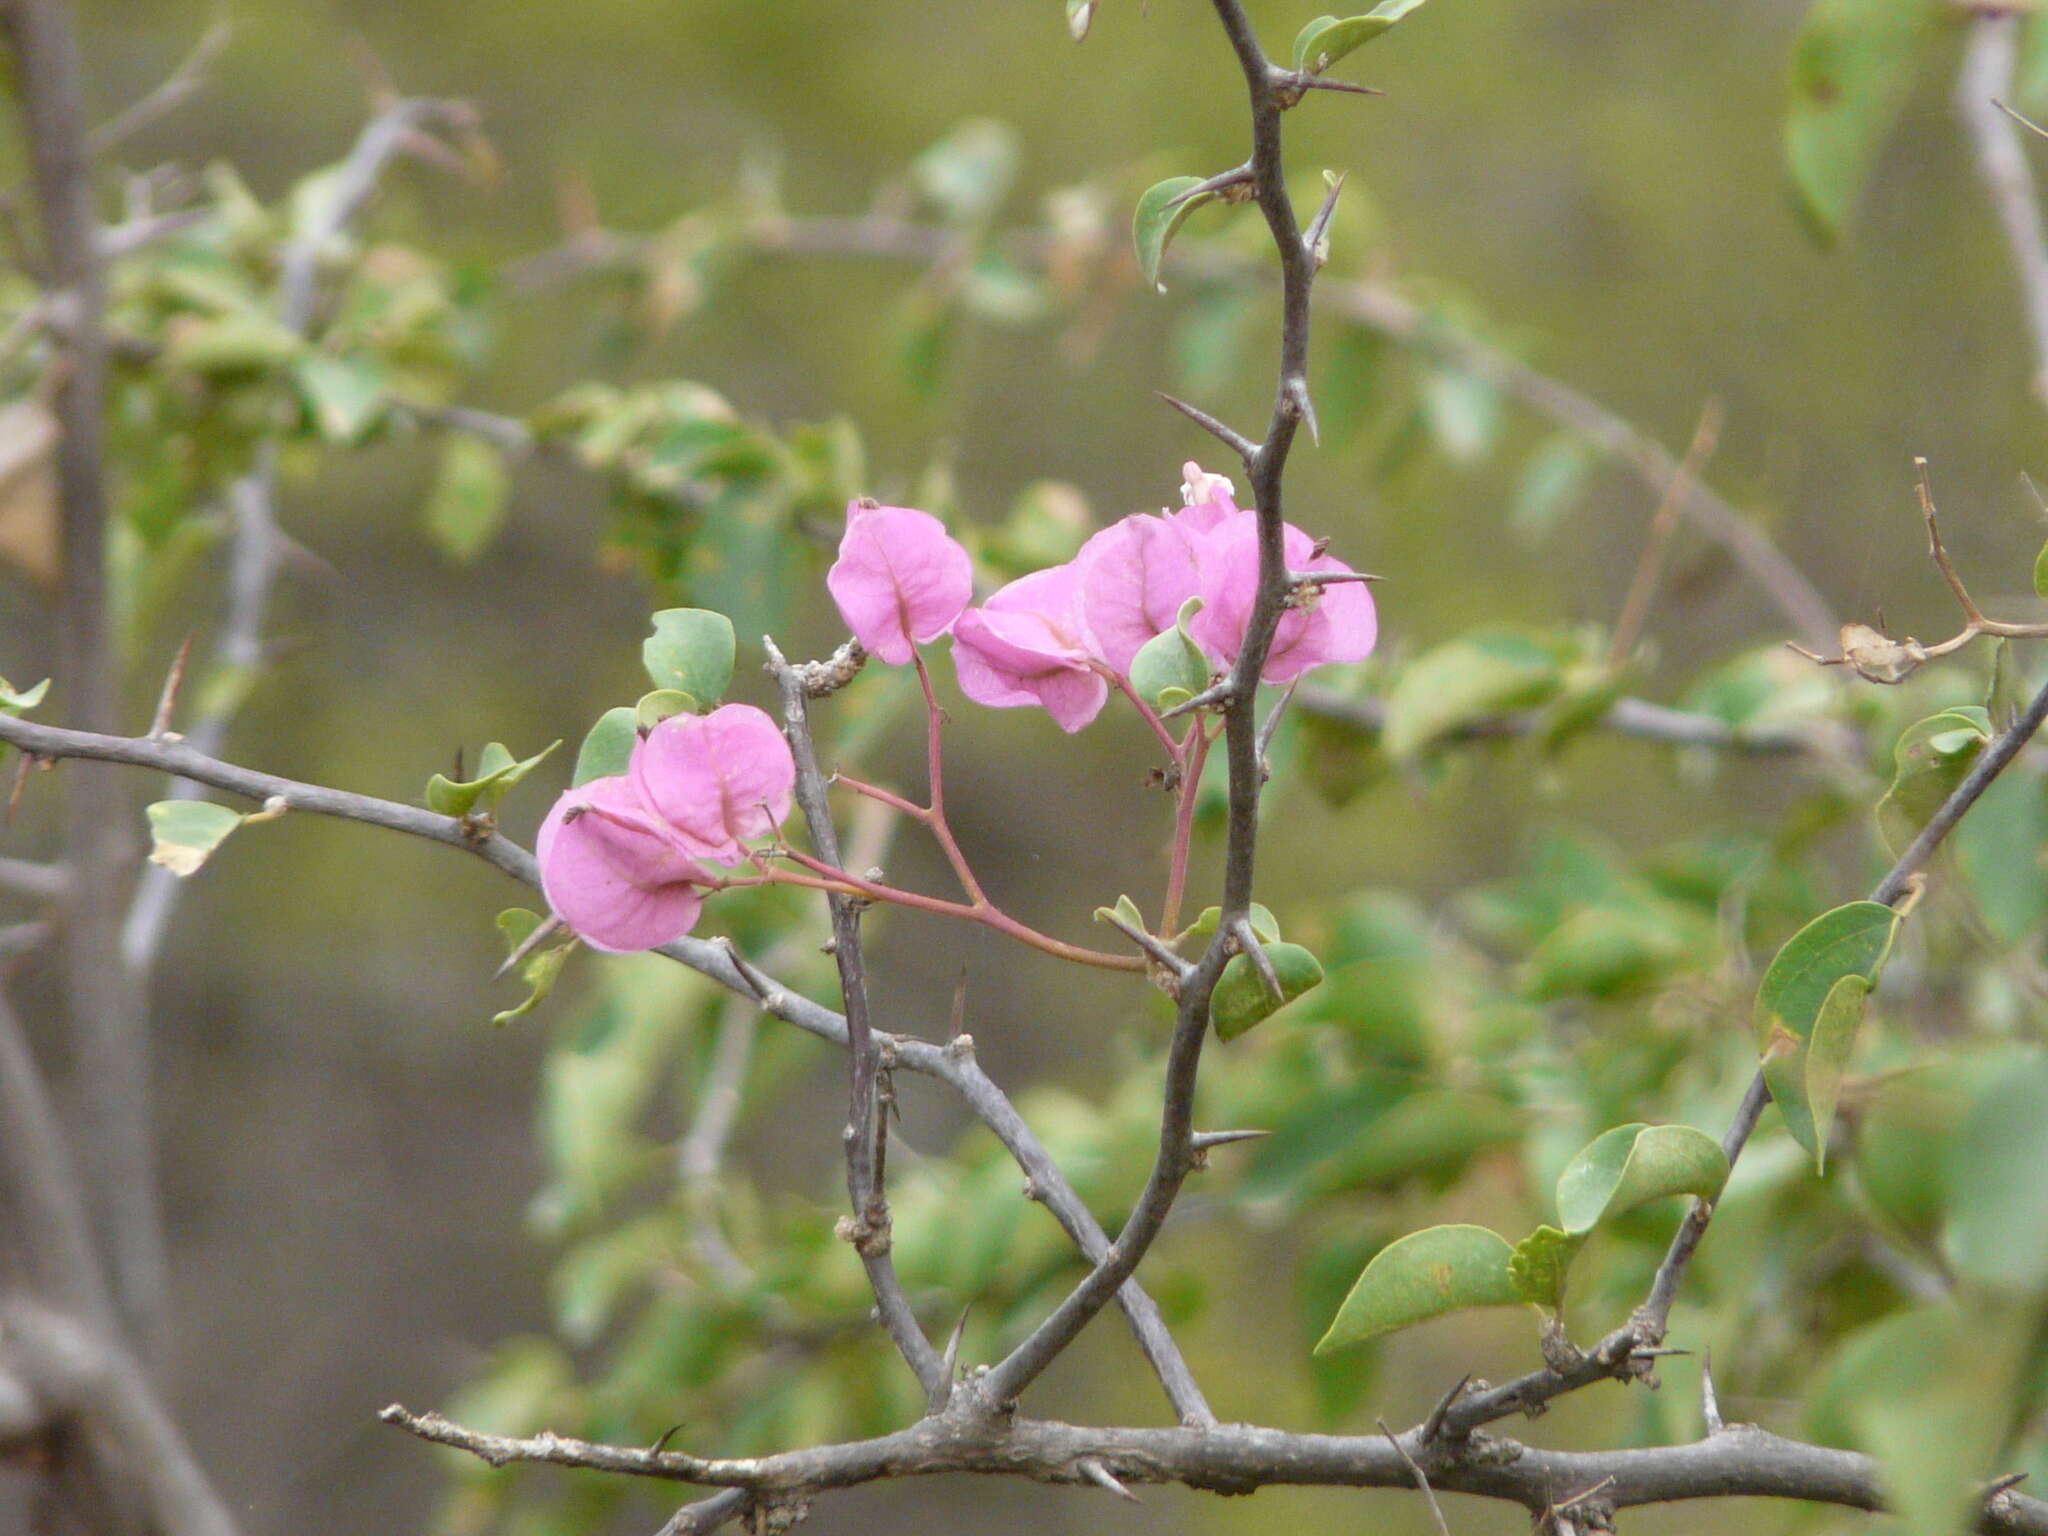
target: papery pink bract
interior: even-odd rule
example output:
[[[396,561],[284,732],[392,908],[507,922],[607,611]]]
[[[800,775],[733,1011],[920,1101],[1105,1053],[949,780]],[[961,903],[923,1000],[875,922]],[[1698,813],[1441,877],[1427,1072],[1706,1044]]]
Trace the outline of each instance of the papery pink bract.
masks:
[[[953,653],[961,689],[971,700],[994,707],[1043,706],[1065,732],[1076,732],[1095,718],[1107,698],[1108,682],[1094,669],[1087,631],[1079,610],[1079,571],[1072,563],[1029,574],[1001,588],[982,606],[962,614],[954,628]]]
[[[691,855],[730,866],[744,859],[743,842],[770,834],[788,810],[796,772],[787,742],[769,715],[748,704],[727,704],[706,715],[679,714],[659,722],[635,750],[629,772],[639,796]]]
[[[657,947],[690,932],[702,910],[702,886],[714,878],[660,831],[627,775],[599,778],[563,793],[541,826],[536,847],[543,891],[554,913],[588,945],[607,952],[624,953]]]
[[[1376,610],[1365,583],[1348,582],[1320,588],[1310,606],[1290,609],[1282,614],[1261,675],[1266,683],[1286,683],[1319,664],[1362,660],[1372,652],[1377,638]],[[1257,513],[1241,511],[1202,540],[1198,554],[1204,605],[1190,625],[1191,636],[1220,667],[1234,664],[1241,648],[1257,592],[1259,569]],[[1330,556],[1314,554],[1315,540],[1291,524],[1284,529],[1285,558],[1290,573],[1349,572],[1350,567]]]
[[[914,643],[929,642],[948,632],[973,595],[971,563],[966,550],[948,535],[937,518],[919,510],[851,502],[838,558],[827,574],[827,587],[854,637],[883,663],[900,666],[910,662]]]
[[[1119,674],[1128,674],[1133,656],[1147,641],[1173,627],[1183,603],[1200,592],[1197,550],[1198,531],[1168,517],[1135,514],[1092,536],[1076,555],[1081,613],[1097,655]]]

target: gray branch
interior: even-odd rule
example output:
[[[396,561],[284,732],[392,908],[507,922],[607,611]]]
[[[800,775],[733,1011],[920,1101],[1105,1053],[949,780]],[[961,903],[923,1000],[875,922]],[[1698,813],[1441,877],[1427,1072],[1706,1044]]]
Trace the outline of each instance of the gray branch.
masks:
[[[292,810],[350,820],[426,839],[475,855],[527,886],[538,886],[537,866],[527,851],[496,833],[480,835],[459,820],[403,804],[302,782],[223,762],[171,738],[133,738],[74,731],[0,713],[0,741],[45,759],[96,760],[164,772],[260,803],[276,797]],[[899,1067],[937,1078],[956,1088],[1018,1163],[1046,1207],[1091,1261],[1099,1261],[1109,1246],[1105,1233],[999,1087],[974,1063],[970,1041],[942,1046],[910,1036],[884,1038]],[[685,936],[660,950],[787,1023],[837,1045],[847,1044],[846,1019],[748,965],[727,942]],[[1127,1281],[1116,1294],[1136,1337],[1184,1422],[1199,1423],[1213,1420],[1155,1305],[1135,1281]]]
[[[393,1404],[379,1417],[429,1441],[466,1450],[494,1466],[539,1462],[744,1491],[768,1502],[880,1480],[950,1473],[1020,1477],[1044,1483],[1094,1486],[1090,1463],[1124,1484],[1175,1484],[1228,1495],[1274,1486],[1412,1488],[1418,1463],[1436,1490],[1513,1502],[1535,1513],[1600,1486],[1602,1500],[1615,1508],[1733,1496],[1796,1499],[1874,1511],[1884,1509],[1879,1468],[1865,1455],[1787,1440],[1753,1426],[1736,1425],[1689,1445],[1596,1452],[1544,1451],[1505,1440],[1475,1441],[1458,1457],[1424,1445],[1420,1427],[1400,1437],[1311,1435],[1238,1424],[1198,1428],[1098,1428],[960,1413],[930,1418],[888,1436],[755,1458],[724,1460],[595,1444],[546,1433],[522,1439],[484,1434]],[[2048,1536],[2048,1504],[2001,1490],[1985,1500],[1979,1531]]]
[[[2032,387],[2037,399],[2048,404],[2048,247],[2040,205],[2015,124],[2000,110],[1999,101],[2012,93],[2022,16],[1985,10],[1970,22],[1969,38],[1957,87],[1957,105],[1976,151],[1979,171],[1999,221],[2020,288],[2033,350]]]

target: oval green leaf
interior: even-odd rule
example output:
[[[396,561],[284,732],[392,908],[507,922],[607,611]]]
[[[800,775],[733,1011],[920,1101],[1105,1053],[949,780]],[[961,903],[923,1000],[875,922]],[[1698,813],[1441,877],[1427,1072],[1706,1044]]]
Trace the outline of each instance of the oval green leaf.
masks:
[[[1187,634],[1184,620],[1174,627],[1155,636],[1140,647],[1130,663],[1129,680],[1136,694],[1155,710],[1169,707],[1162,698],[1171,689],[1190,697],[1201,692],[1208,684],[1211,668],[1207,657]],[[1191,604],[1199,607],[1200,599],[1190,599]]]
[[[1494,1231],[1473,1225],[1442,1225],[1411,1234],[1389,1245],[1373,1258],[1346,1297],[1314,1353],[1320,1356],[1448,1313],[1469,1308],[1520,1304],[1524,1300],[1509,1271],[1514,1249]]]
[[[222,804],[201,800],[175,800],[150,804],[146,812],[154,843],[148,859],[182,878],[195,873],[219,846],[244,821],[244,815]]]
[[[1571,1160],[1557,1180],[1556,1197],[1561,1224],[1567,1235],[1582,1236],[1603,1222],[1653,1200],[1682,1193],[1710,1200],[1717,1196],[1729,1173],[1728,1161],[1717,1140],[1690,1126],[1629,1124],[1604,1132]]]
[[[1159,292],[1167,291],[1159,279],[1159,270],[1167,245],[1186,217],[1194,208],[1214,198],[1216,194],[1207,192],[1175,202],[1201,183],[1202,177],[1181,176],[1166,179],[1147,189],[1138,199],[1133,224],[1133,238],[1136,257],[1145,281]]]
[[[428,782],[425,798],[430,809],[447,816],[467,816],[479,811],[493,811],[507,793],[563,744],[559,739],[526,760],[516,760],[501,743],[491,742],[479,756],[476,778],[464,781],[452,780],[441,774],[434,774]]]
[[[492,542],[503,524],[511,482],[502,452],[495,444],[476,436],[454,433],[447,437],[423,514],[428,535],[448,558],[464,565],[476,559]]]
[[[1880,835],[1894,857],[1903,851],[1967,774],[1994,733],[1987,710],[1970,706],[1950,709],[1918,721],[1902,732],[1894,749],[1894,780],[1876,810]]]
[[[1815,1080],[1833,1101],[1827,1074],[1846,1060],[1861,1015],[1862,996],[1834,990],[1845,977],[1860,978],[1864,995],[1874,988],[1898,926],[1898,913],[1879,903],[1864,901],[1841,906],[1816,918],[1785,943],[1764,975],[1754,1009],[1755,1038],[1766,1081],[1794,1140],[1819,1159],[1822,1125],[1817,1125],[1810,1098],[1809,1052],[1822,1011],[1833,1001],[1825,1058]]]
[[[702,609],[680,608],[659,611],[651,617],[655,632],[642,644],[643,663],[654,689],[684,692],[708,708],[715,706],[730,684],[736,657],[736,639],[733,624],[724,614]]]
[[[1824,1172],[1827,1138],[1837,1104],[1841,1080],[1854,1051],[1871,985],[1864,977],[1852,974],[1841,977],[1830,989],[1818,1013],[1805,1052],[1803,1080],[1804,1112],[1810,1125],[1810,1145],[1815,1157],[1817,1172]],[[1765,1079],[1788,1122],[1797,1110],[1790,1090],[1781,1093],[1771,1079],[1776,1062],[1766,1062]]]
[[[1364,44],[1378,37],[1423,4],[1425,0],[1383,0],[1368,13],[1344,18],[1327,15],[1311,20],[1296,37],[1293,52],[1295,70],[1311,74],[1320,74],[1332,64]]]
[[[1263,946],[1281,987],[1281,995],[1275,999],[1247,955],[1237,954],[1227,963],[1211,997],[1211,1020],[1220,1039],[1230,1040],[1238,1037],[1323,981],[1323,968],[1313,953],[1298,944],[1276,943]]]
[[[1786,165],[1799,208],[1815,237],[1826,244],[1838,237],[1910,93],[1917,64],[1941,7],[1938,0],[1820,0],[1809,9],[1793,47],[1790,107],[1785,130]]]
[[[1566,642],[1510,629],[1491,629],[1471,632],[1423,654],[1402,673],[1387,700],[1383,738],[1384,749],[1397,758],[1411,757],[1476,719],[1503,711],[1530,708],[1552,699],[1562,688],[1571,648]]]
[[[629,766],[633,749],[638,739],[636,710],[632,707],[620,706],[606,711],[588,732],[580,748],[572,778],[572,786],[580,786],[594,779],[624,774]]]

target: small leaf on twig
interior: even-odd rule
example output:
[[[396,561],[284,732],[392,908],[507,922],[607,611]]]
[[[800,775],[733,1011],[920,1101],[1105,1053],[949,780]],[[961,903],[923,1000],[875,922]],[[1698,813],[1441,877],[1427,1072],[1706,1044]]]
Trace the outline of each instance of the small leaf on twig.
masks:
[[[1167,245],[1189,213],[1196,207],[1215,198],[1214,192],[1185,196],[1190,190],[1202,185],[1202,178],[1183,176],[1166,179],[1147,189],[1138,200],[1133,223],[1133,241],[1138,264],[1146,282],[1160,292],[1167,291],[1159,279],[1159,271]]]
[[[1219,1038],[1226,1040],[1237,1038],[1295,999],[1317,986],[1323,979],[1323,968],[1315,956],[1303,946],[1289,943],[1265,944],[1265,951],[1281,993],[1276,999],[1248,955],[1238,954],[1228,961],[1211,997],[1211,1018]]]
[[[1294,68],[1299,72],[1319,74],[1357,48],[1381,35],[1419,7],[1425,0],[1382,0],[1369,13],[1343,18],[1327,15],[1312,20],[1298,34],[1293,47]]]
[[[459,817],[472,814],[480,805],[486,812],[494,810],[507,793],[562,744],[557,740],[532,757],[518,761],[501,743],[491,742],[479,756],[476,778],[465,781],[455,781],[436,773],[428,782],[425,797],[429,808],[440,814]]]
[[[724,614],[702,609],[679,608],[660,611],[651,617],[655,632],[643,643],[642,658],[647,673],[655,690],[675,690],[689,695],[705,709],[717,705],[730,683],[736,656],[736,639],[733,624]]]
[[[576,940],[572,936],[565,943],[550,946],[543,944],[528,951],[518,961],[519,975],[528,988],[528,995],[519,1005],[493,1015],[492,1024],[502,1026],[530,1013],[551,991]],[[526,909],[508,909],[497,916],[496,925],[505,940],[508,954],[517,955],[535,936],[546,919]]]
[[[154,803],[146,808],[153,841],[150,862],[161,865],[182,879],[196,872],[227,837],[247,819],[244,814],[218,803],[201,800],[179,800]]]
[[[1313,1352],[1318,1355],[1374,1338],[1450,1312],[1477,1307],[1515,1305],[1525,1300],[1509,1270],[1515,1252],[1503,1238],[1487,1228],[1469,1225],[1443,1225],[1410,1234],[1383,1248],[1367,1265]]]
[[[1575,1237],[1590,1233],[1598,1224],[1658,1198],[1688,1193],[1710,1200],[1718,1195],[1730,1168],[1719,1143],[1702,1131],[1683,1125],[1648,1126],[1639,1123],[1613,1128],[1594,1140],[1569,1162],[1557,1180],[1556,1200],[1563,1231]]]
[[[621,775],[628,771],[633,750],[638,740],[636,707],[620,706],[606,711],[591,728],[580,747],[571,783],[578,787],[596,778]]]
[[[1752,1023],[1766,1081],[1794,1140],[1818,1158],[1826,1127],[1816,1123],[1809,1086],[1809,1052],[1820,1014],[1832,1003],[1836,1013],[1829,1021],[1828,1052],[1845,1052],[1844,1036],[1853,1042],[1853,1019],[1841,1013],[1853,1004],[1860,1019],[1861,997],[1833,990],[1844,977],[1860,978],[1865,994],[1877,981],[1900,921],[1898,912],[1878,902],[1860,901],[1831,910],[1810,922],[1783,946],[1766,971],[1757,996]],[[1829,1067],[1821,1067],[1824,1086]]]

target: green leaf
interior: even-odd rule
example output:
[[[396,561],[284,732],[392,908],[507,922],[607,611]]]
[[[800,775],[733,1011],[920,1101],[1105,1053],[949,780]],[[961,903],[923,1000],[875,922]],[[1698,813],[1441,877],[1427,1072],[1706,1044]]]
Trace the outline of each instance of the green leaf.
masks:
[[[2048,1185],[2040,1176],[2048,1162],[2048,1058],[2036,1053],[2027,1063],[1991,1076],[1973,1097],[1959,1134],[1948,1144],[1944,1158],[1950,1216],[1946,1239],[1950,1259],[1959,1273],[1977,1283],[2003,1291],[2038,1294],[2048,1289]]]
[[[52,681],[47,678],[25,691],[16,691],[4,678],[0,678],[0,713],[17,716],[38,706],[47,694]]]
[[[1425,653],[1404,670],[1387,698],[1383,747],[1395,758],[1410,758],[1474,720],[1503,711],[1530,708],[1547,701],[1561,689],[1569,652],[1559,641],[1512,629],[1476,630]]]
[[[1515,1246],[1509,1262],[1509,1276],[1520,1299],[1557,1311],[1563,1306],[1568,1268],[1584,1243],[1584,1236],[1571,1234],[1549,1225],[1542,1225]]]
[[[1450,1312],[1477,1307],[1516,1305],[1524,1300],[1509,1270],[1515,1250],[1495,1232],[1473,1225],[1444,1225],[1409,1234],[1382,1249],[1366,1267],[1313,1352],[1318,1355],[1374,1338]]]
[[[437,773],[429,779],[425,797],[429,808],[442,815],[462,817],[475,813],[479,807],[486,813],[493,812],[508,791],[563,744],[558,740],[526,760],[516,760],[501,743],[491,742],[478,757],[477,777],[466,781],[455,781]]]
[[[1211,1019],[1219,1038],[1227,1041],[1242,1035],[1287,1004],[1318,985],[1323,978],[1322,966],[1313,953],[1298,944],[1276,943],[1263,945],[1282,990],[1276,1000],[1247,955],[1237,954],[1226,964],[1211,997]]]
[[[988,118],[971,118],[960,123],[945,137],[926,150],[912,163],[911,172],[922,193],[953,222],[966,223],[984,218],[1000,204],[1014,180],[1020,157],[1017,130],[1002,121]]]
[[[2048,543],[2037,555],[2033,566],[2032,575],[2033,586],[2037,595],[2048,599]]]
[[[1897,1514],[1900,1531],[1947,1534],[1970,1529],[1969,1512],[1982,1504],[1981,1480],[2002,1468],[1992,1462],[2012,1423],[2014,1377],[2028,1353],[2026,1322],[2003,1310],[1973,1304],[1967,1313],[1951,1301],[1891,1316],[1844,1339],[1811,1400],[1810,1417],[1819,1438],[1860,1448],[1879,1459],[1888,1503]]]
[[[606,711],[588,732],[580,748],[572,777],[572,786],[580,786],[597,778],[621,775],[627,771],[633,750],[638,740],[636,709],[621,705]]]
[[[1268,907],[1253,901],[1248,907],[1248,920],[1255,937],[1265,944],[1273,944],[1281,938],[1281,931],[1277,920]],[[1221,920],[1221,906],[1211,906],[1204,909],[1190,925],[1174,938],[1178,945],[1192,939],[1207,941],[1215,932]]]
[[[551,992],[569,954],[576,946],[576,940],[570,936],[566,942],[556,945],[543,944],[525,955],[518,966],[518,973],[528,989],[528,996],[517,1006],[493,1015],[492,1024],[503,1026],[529,1013]],[[545,919],[526,909],[508,909],[497,915],[496,925],[504,938],[508,956],[518,951],[532,936]]]
[[[1379,36],[1420,6],[1425,0],[1382,0],[1367,14],[1343,18],[1326,15],[1309,22],[1296,37],[1293,51],[1294,69],[1318,75],[1350,52]]]
[[[1847,904],[1817,917],[1786,942],[1768,968],[1760,986],[1754,1010],[1754,1037],[1768,1085],[1795,1141],[1818,1158],[1820,1133],[1809,1101],[1807,1053],[1816,1022],[1840,979],[1855,975],[1874,988],[1898,926],[1898,914],[1882,904],[1866,901]],[[1830,1026],[1838,1035],[1847,1022],[1836,1017]],[[1838,1009],[1850,1006],[1847,993],[1835,1003]]]
[[[341,446],[359,443],[383,416],[385,408],[385,376],[383,367],[375,358],[359,356],[339,357],[316,353],[299,357],[292,366],[292,379],[322,439]]]
[[[1502,400],[1500,388],[1491,381],[1464,370],[1441,368],[1430,374],[1421,399],[1425,418],[1438,447],[1454,461],[1463,464],[1475,463],[1490,451],[1501,426]]]
[[[1900,736],[1894,749],[1894,780],[1875,811],[1881,836],[1892,855],[1901,854],[1964,778],[1994,733],[1987,710],[1974,706],[1951,708],[1912,724]]]
[[[1211,674],[1210,661],[1189,635],[1187,625],[1202,605],[1200,597],[1192,597],[1182,606],[1174,627],[1148,640],[1133,657],[1128,678],[1137,695],[1155,710],[1171,706],[1163,701],[1168,690],[1177,690],[1189,698],[1206,688]]]
[[[1518,535],[1534,544],[1546,536],[1583,492],[1593,460],[1591,454],[1575,434],[1557,433],[1540,446],[1526,459],[1508,515],[1509,524]]]
[[[1594,1140],[1568,1163],[1557,1180],[1556,1199],[1562,1227],[1571,1236],[1582,1236],[1602,1222],[1658,1198],[1689,1193],[1710,1201],[1718,1194],[1728,1175],[1729,1163],[1718,1142],[1700,1130],[1682,1125],[1647,1126],[1639,1123],[1613,1128]]]
[[[1827,1139],[1839,1096],[1840,1082],[1853,1052],[1872,984],[1860,975],[1844,975],[1830,989],[1816,1017],[1806,1052],[1804,1089],[1807,1108],[1814,1130],[1814,1151],[1817,1173],[1824,1173]]]
[[[1790,107],[1785,132],[1786,165],[1799,207],[1816,237],[1827,244],[1839,236],[1910,92],[1917,63],[1940,7],[1937,0],[1818,0],[1808,12],[1793,46]]]
[[[189,318],[171,328],[162,359],[169,370],[211,378],[267,373],[301,354],[305,344],[298,335],[275,321],[249,314],[233,313],[210,319]]]
[[[1121,894],[1113,907],[1097,907],[1093,914],[1098,921],[1107,921],[1112,915],[1131,927],[1143,932],[1149,932],[1140,908],[1130,896]]]
[[[181,878],[195,873],[219,846],[246,818],[244,814],[217,803],[201,800],[175,800],[150,804],[146,812],[154,843],[148,860],[163,866]]]
[[[679,714],[700,712],[701,706],[698,700],[689,693],[674,689],[657,689],[642,696],[636,703],[634,710],[636,729],[642,733],[650,731],[663,720]]]
[[[1203,178],[1183,176],[1166,179],[1147,189],[1139,198],[1134,216],[1133,237],[1138,265],[1147,283],[1163,294],[1167,289],[1159,280],[1159,270],[1167,245],[1189,213],[1196,207],[1213,200],[1217,194],[1208,191],[1185,199],[1176,204],[1174,200],[1200,184]]]
[[[457,563],[471,563],[493,541],[503,524],[510,491],[510,480],[501,451],[486,439],[454,432],[445,439],[435,477],[424,510],[425,527],[442,552]]]
[[[679,608],[660,611],[653,615],[654,634],[642,644],[643,664],[655,689],[685,692],[707,707],[715,706],[730,684],[736,656],[736,641],[733,623],[723,614],[701,609]]]

